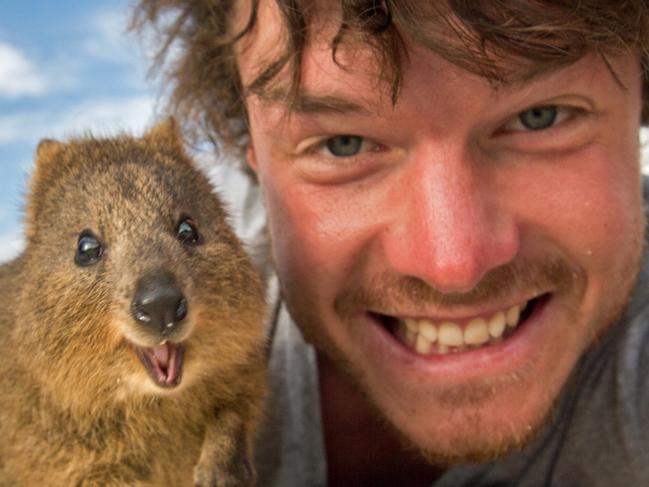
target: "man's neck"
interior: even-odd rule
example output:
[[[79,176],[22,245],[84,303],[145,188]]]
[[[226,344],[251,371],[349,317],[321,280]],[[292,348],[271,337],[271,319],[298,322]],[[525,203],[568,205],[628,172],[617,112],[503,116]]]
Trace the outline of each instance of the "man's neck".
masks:
[[[327,359],[319,355],[318,362],[322,417],[327,461],[328,483],[329,487],[349,486],[360,487],[404,486],[411,487],[425,486],[430,487],[443,471],[425,462],[421,456],[405,449],[396,435],[378,419],[376,414],[365,398],[349,380],[347,376],[343,374]]]

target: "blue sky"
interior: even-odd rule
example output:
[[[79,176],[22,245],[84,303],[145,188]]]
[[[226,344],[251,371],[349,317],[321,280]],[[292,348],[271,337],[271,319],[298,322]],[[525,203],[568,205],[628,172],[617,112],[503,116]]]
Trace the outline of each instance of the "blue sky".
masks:
[[[124,0],[83,1],[79,0],[5,0],[0,3],[0,262],[18,253],[22,245],[22,211],[26,187],[36,145],[44,137],[61,138],[91,130],[104,134],[114,133],[123,129],[140,132],[153,121],[158,87],[155,82],[146,80],[148,64],[143,47],[136,36],[125,32],[131,3]]]

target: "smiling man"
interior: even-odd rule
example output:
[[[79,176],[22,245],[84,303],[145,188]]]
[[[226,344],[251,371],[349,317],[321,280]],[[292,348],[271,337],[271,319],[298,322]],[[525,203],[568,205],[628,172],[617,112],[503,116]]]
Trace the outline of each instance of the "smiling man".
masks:
[[[626,2],[624,12],[603,1],[561,2],[519,1],[314,1],[144,2],[139,7],[140,21],[165,21],[167,40],[183,40],[172,76],[175,107],[188,121],[200,119],[225,146],[241,149],[262,190],[267,215],[273,267],[279,287],[272,330],[271,383],[267,424],[260,433],[257,455],[260,485],[631,486],[649,484],[649,379],[643,369],[649,364],[649,312],[642,269],[645,221],[638,142],[643,100],[642,63],[649,45],[649,9],[644,2]],[[181,12],[174,22],[164,15],[171,6]]]

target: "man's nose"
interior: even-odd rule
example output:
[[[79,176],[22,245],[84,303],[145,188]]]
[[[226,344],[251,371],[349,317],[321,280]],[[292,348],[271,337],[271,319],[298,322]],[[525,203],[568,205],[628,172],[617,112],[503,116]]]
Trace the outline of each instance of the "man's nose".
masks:
[[[508,263],[516,256],[519,246],[519,238],[516,220],[508,209],[506,196],[498,192],[498,184],[502,184],[502,177],[496,174],[497,168],[481,168],[465,151],[454,154],[446,150],[444,160],[427,155],[411,160],[401,176],[399,183],[400,200],[382,236],[382,248],[391,270],[405,276],[419,278],[442,293],[467,292],[474,288],[490,270]]]

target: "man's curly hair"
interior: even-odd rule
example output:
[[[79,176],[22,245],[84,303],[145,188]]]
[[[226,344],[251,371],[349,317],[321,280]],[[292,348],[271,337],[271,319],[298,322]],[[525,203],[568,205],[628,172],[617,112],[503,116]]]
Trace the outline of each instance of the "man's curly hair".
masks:
[[[495,84],[523,80],[573,63],[589,52],[598,52],[606,62],[608,57],[629,50],[638,52],[643,60],[649,59],[649,2],[645,0],[579,0],[339,0],[343,19],[332,42],[332,56],[336,59],[336,48],[343,43],[360,42],[372,47],[381,67],[380,76],[390,84],[393,101],[398,98],[403,65],[409,61],[403,39],[408,39],[433,51],[452,63]],[[274,0],[280,9],[288,36],[283,55],[260,68],[258,76],[247,86],[242,86],[235,58],[235,44],[255,27],[259,0],[140,0],[134,11],[133,26],[140,31],[152,27],[160,41],[153,68],[162,72],[170,85],[170,107],[196,141],[205,137],[227,150],[243,150],[247,142],[245,98],[250,93],[260,94],[287,63],[291,68],[293,90],[299,85],[300,58],[307,39],[314,2],[307,0]],[[233,31],[232,21],[236,1],[249,1],[251,14],[240,31]],[[643,122],[649,120],[649,90],[646,76],[643,85]]]

